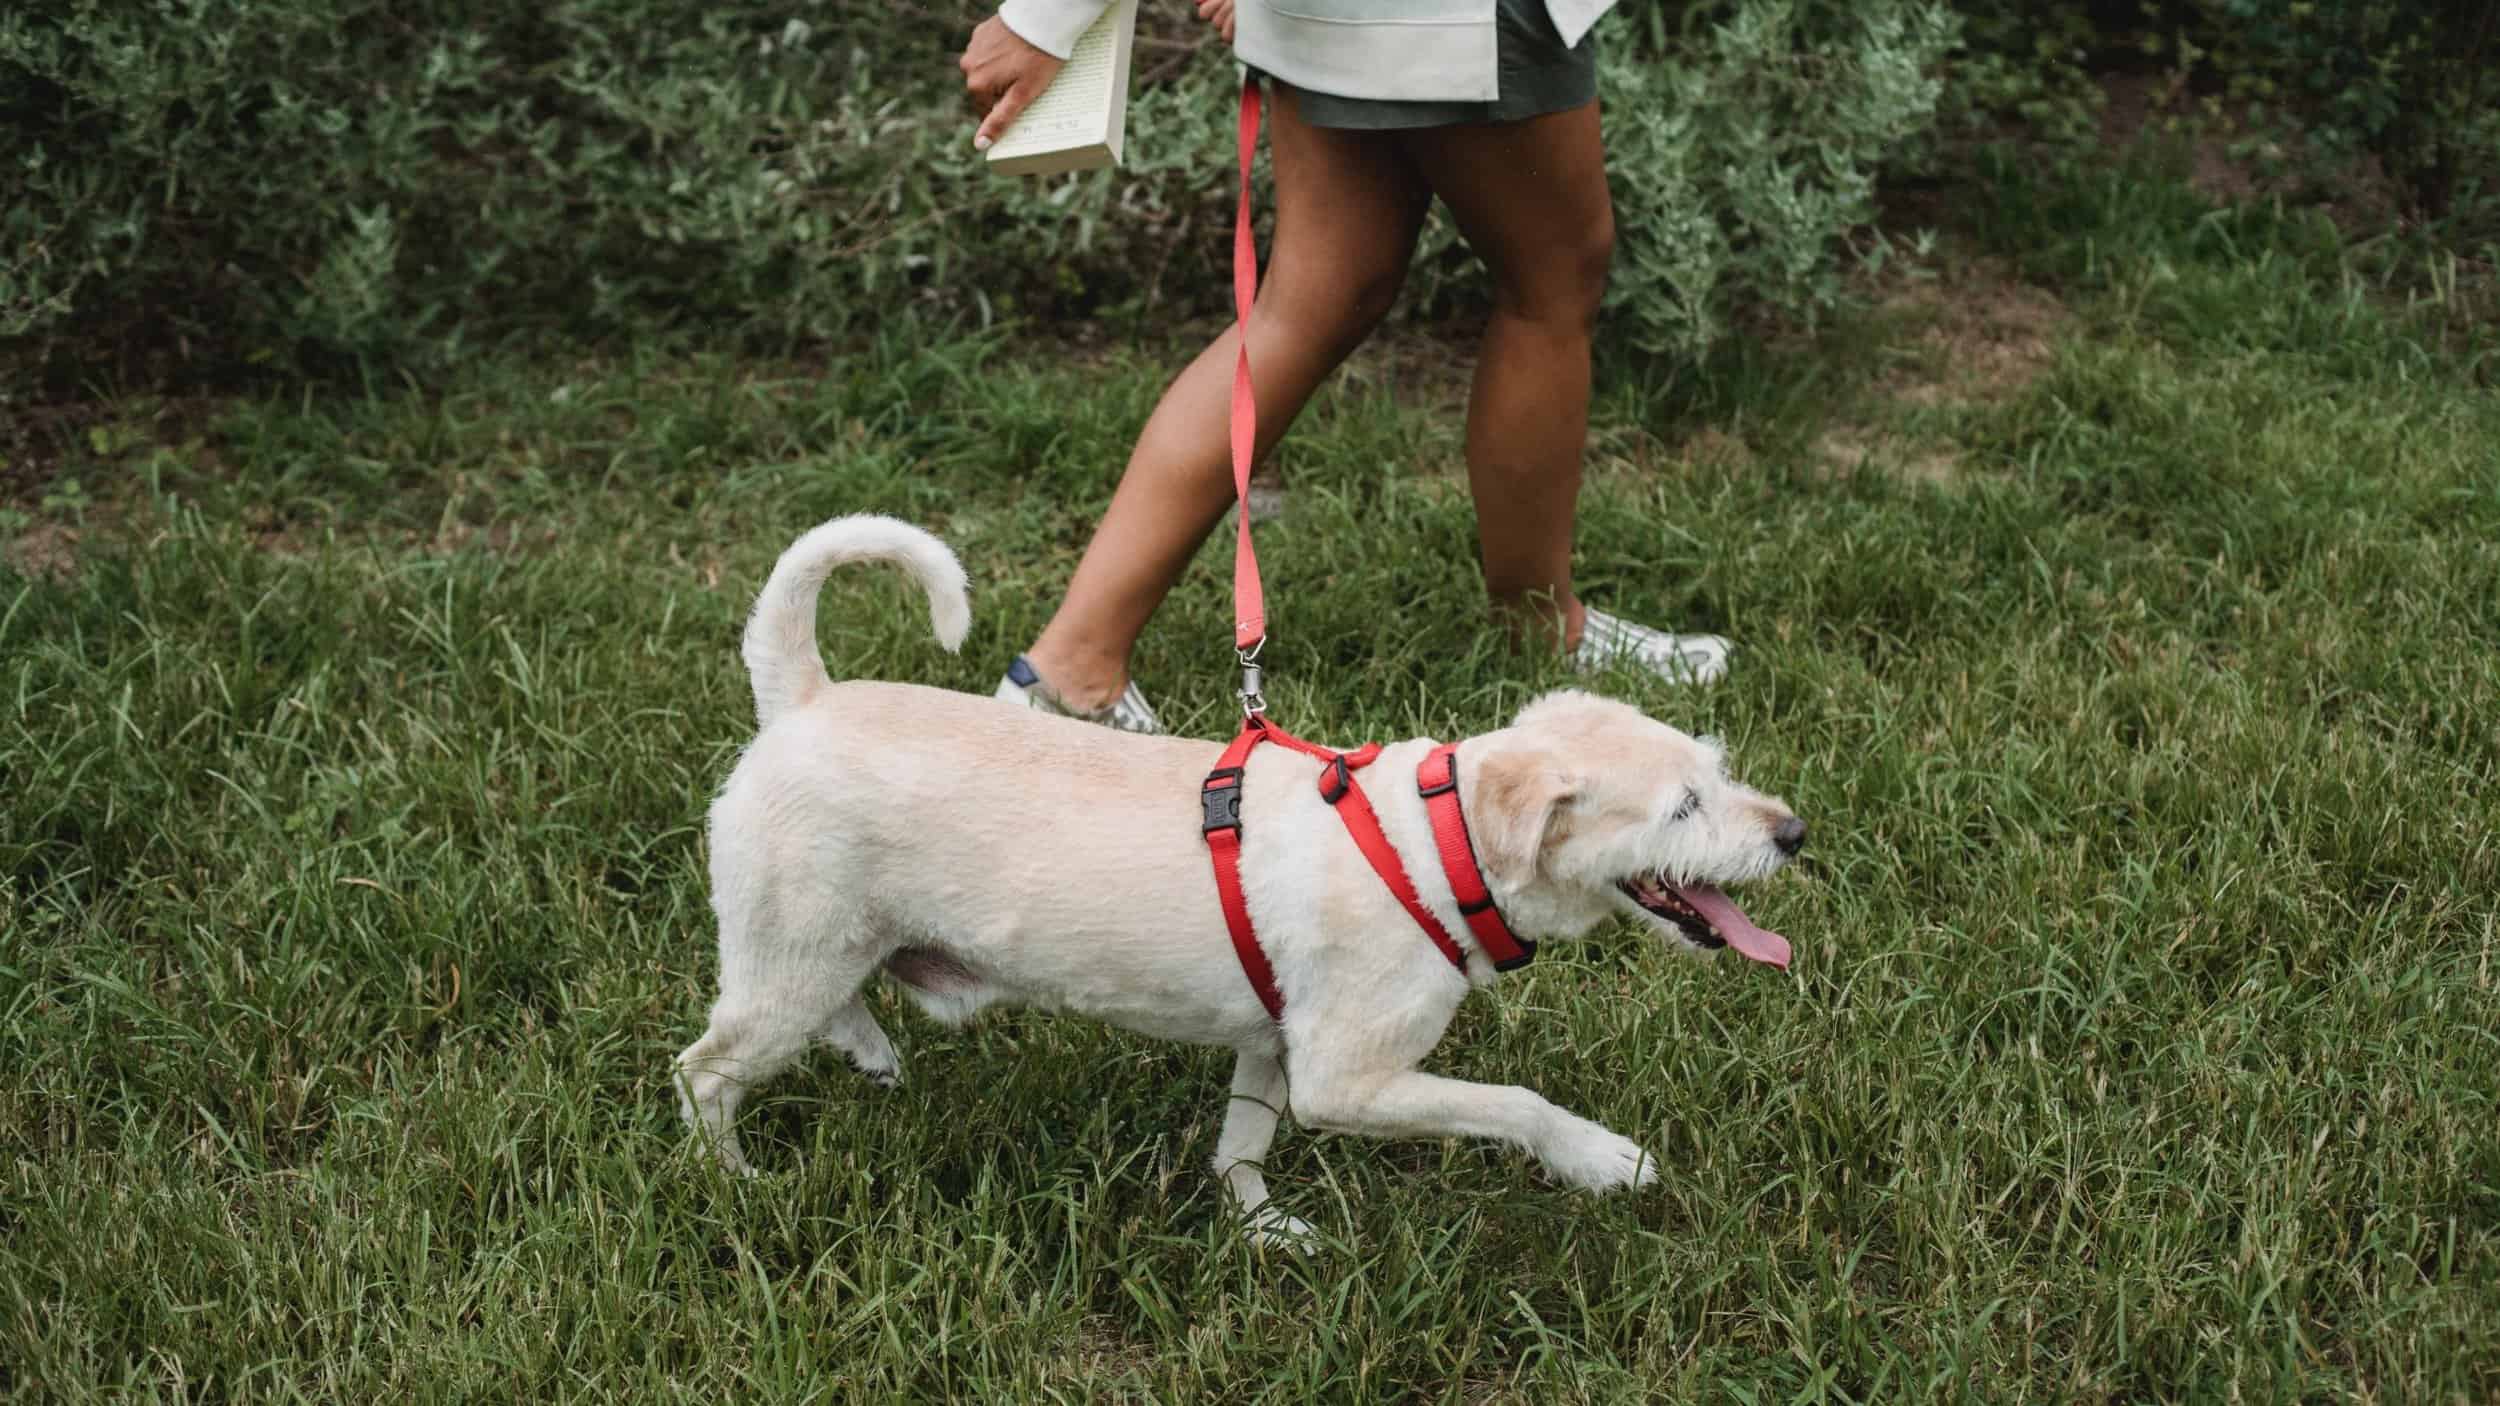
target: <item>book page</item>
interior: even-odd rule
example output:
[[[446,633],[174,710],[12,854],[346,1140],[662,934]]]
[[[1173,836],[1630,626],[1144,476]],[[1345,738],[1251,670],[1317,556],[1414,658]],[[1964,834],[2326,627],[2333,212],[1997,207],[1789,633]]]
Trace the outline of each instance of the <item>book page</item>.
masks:
[[[990,150],[991,159],[1104,141],[1109,126],[1111,101],[1121,54],[1119,27],[1130,6],[1115,0],[1100,19],[1080,37],[1054,81],[1014,122]]]

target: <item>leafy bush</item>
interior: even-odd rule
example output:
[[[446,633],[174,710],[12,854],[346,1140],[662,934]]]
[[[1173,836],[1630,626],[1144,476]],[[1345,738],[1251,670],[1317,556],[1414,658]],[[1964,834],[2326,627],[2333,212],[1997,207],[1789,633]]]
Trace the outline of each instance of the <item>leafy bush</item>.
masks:
[[[2104,30],[2092,12],[2108,6],[2087,0],[2045,5],[2023,0],[1953,0],[1963,42],[1952,59],[1938,121],[1938,136],[1949,139],[2010,129],[2031,141],[2075,149],[2091,141],[2097,133],[2101,94],[2093,74],[2107,57]],[[1931,160],[1938,152],[1914,146],[1916,157]]]
[[[22,93],[5,124],[15,135],[0,287],[0,332],[91,330],[109,323],[242,359],[317,362],[341,354],[385,363],[455,354],[478,331],[549,321],[596,332],[700,318],[801,335],[837,331],[912,262],[900,256],[893,217],[933,227],[951,212],[930,190],[947,185],[952,127],[933,119],[931,85],[892,90],[890,61],[830,26],[754,0],[692,6],[636,0],[561,0],[540,6],[449,0],[387,5],[371,0],[70,0],[0,16],[0,90]]]
[[[2500,8],[2485,0],[2063,0],[2046,6],[2018,0],[1953,0],[1963,19],[1967,46],[1954,65],[1945,125],[1962,130],[2011,117],[2032,137],[2091,138],[2096,74],[2110,68],[2154,66],[2182,80],[2185,89],[2249,122],[2276,147],[2297,150],[2331,184],[2350,180],[2352,158],[2367,154],[2395,179],[2416,214],[2445,225],[2456,243],[2500,238]]]
[[[1680,34],[1625,7],[1601,57],[1619,252],[1608,305],[1617,330],[1647,351],[1691,355],[1711,344],[1738,306],[1766,304],[1805,316],[1833,305],[1840,292],[1839,236],[1871,218],[1876,177],[1888,151],[1932,122],[1941,89],[1940,62],[1956,40],[1956,22],[1942,4],[1833,0],[1745,0],[1687,10]]]
[[[2288,117],[2308,143],[2329,154],[2365,151],[2379,157],[2428,217],[2500,218],[2500,115],[2500,9],[2486,0],[2148,0],[2147,48],[2202,76],[2261,116]]]
[[[1194,311],[1218,305],[1228,203],[1231,62],[1181,4],[1151,4],[1126,170],[1047,182],[995,179],[973,157],[952,57],[983,8],[967,0],[833,9],[802,3],[557,0],[534,6],[455,0],[53,0],[0,14],[0,336],[30,338],[57,374],[86,375],[108,349],[181,377],[233,369],[424,368],[487,339],[551,331],[596,336],[679,326],[786,343],[831,338],[912,310],[969,318]],[[1934,0],[1723,0],[1677,12],[1635,4],[1607,23],[1605,75],[1623,240],[1614,322],[1644,347],[1696,350],[1747,300],[1811,309],[1832,297],[1836,235],[1865,217],[1876,160],[1929,118],[1951,20]],[[1414,287],[1423,306],[1446,305],[1470,279],[1437,226]]]

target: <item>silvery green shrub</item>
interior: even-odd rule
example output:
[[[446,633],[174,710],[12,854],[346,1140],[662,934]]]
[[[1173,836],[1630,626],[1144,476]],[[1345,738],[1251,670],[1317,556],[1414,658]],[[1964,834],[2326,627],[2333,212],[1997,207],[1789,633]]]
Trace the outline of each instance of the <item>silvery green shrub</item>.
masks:
[[[1046,181],[991,177],[974,157],[953,59],[981,8],[958,0],[889,7],[842,0],[547,0],[43,0],[0,9],[0,335],[40,347],[57,369],[135,346],[194,369],[426,368],[485,341],[689,329],[717,338],[789,346],[907,324],[1083,315],[1156,322],[1225,305],[1234,67],[1177,0],[1150,0],[1125,169]],[[1843,232],[1866,218],[1884,152],[1931,120],[1954,22],[1933,0],[1723,0],[1684,7],[1626,0],[1601,35],[1619,251],[1608,328],[1644,349],[1698,352],[1748,303],[1810,312],[1835,296]],[[1478,284],[1439,222],[1420,249],[1410,305],[1446,311]]]

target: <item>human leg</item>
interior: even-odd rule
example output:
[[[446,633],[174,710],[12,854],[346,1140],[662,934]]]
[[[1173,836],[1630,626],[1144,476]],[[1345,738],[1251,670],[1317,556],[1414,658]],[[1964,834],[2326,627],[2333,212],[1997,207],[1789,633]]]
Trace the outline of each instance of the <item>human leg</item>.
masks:
[[[1591,394],[1591,341],[1613,251],[1614,227],[1597,107],[1591,103],[1520,121],[1419,129],[1403,133],[1402,144],[1488,270],[1494,298],[1468,406],[1467,458],[1487,590],[1496,610],[1517,634],[1557,640],[1585,665],[1625,654],[1669,678],[1701,681],[1723,670],[1727,643],[1712,636],[1677,636],[1601,615],[1592,622],[1572,587],[1571,557]]]
[[[1491,277],[1492,307],[1471,392],[1466,443],[1470,486],[1478,507],[1480,547],[1489,595],[1519,625],[1557,626],[1576,639],[1580,611],[1570,583],[1573,521],[1587,431],[1592,332],[1612,253],[1614,225],[1595,104],[1516,122],[1422,129],[1404,133],[1406,147]]]
[[[1385,134],[1318,129],[1300,121],[1291,90],[1278,86],[1270,131],[1276,222],[1269,264],[1247,329],[1258,402],[1257,453],[1268,453],[1319,384],[1385,315],[1400,286],[1430,195]],[[1070,710],[1090,711],[1113,703],[1128,684],[1128,656],[1139,633],[1233,499],[1228,428],[1232,377],[1241,328],[1228,329],[1176,378],[1147,422],[1113,498],[1054,616],[1026,655],[1035,672]]]

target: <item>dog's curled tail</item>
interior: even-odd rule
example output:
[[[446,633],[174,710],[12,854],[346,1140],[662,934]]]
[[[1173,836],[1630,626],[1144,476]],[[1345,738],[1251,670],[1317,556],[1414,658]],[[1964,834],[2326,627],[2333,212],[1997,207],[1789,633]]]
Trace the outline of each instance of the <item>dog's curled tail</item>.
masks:
[[[966,575],[946,544],[924,530],[889,517],[862,514],[836,518],[811,529],[783,553],[761,593],[743,634],[742,653],[754,687],[759,725],[767,725],[831,684],[816,639],[816,604],[823,582],[835,567],[866,561],[891,562],[903,568],[927,594],[933,630],[948,651],[959,649],[970,623]]]

